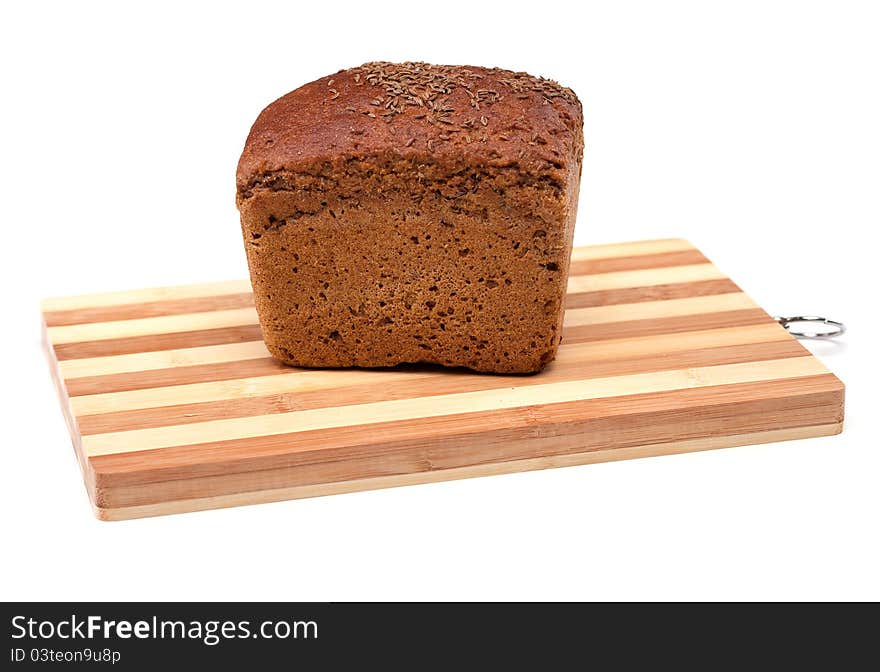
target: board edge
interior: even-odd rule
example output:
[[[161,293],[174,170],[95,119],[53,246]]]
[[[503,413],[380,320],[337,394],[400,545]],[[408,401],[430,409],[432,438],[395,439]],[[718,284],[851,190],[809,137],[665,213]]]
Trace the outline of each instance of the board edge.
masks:
[[[679,454],[836,435],[843,431],[843,421],[835,423],[806,426],[726,436],[693,439],[624,448],[615,448],[571,454],[475,465],[423,472],[357,479],[314,485],[304,485],[268,490],[239,493],[116,508],[104,508],[93,504],[93,511],[98,520],[110,522],[268,503],[323,496],[488,476],[501,475],[548,469]]]

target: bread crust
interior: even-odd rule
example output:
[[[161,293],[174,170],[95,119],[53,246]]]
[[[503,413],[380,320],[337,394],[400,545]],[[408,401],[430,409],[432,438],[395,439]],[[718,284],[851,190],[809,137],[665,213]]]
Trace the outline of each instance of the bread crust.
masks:
[[[574,93],[554,82],[504,70],[464,66],[370,63],[314,81],[273,102],[259,115],[250,132],[237,170],[237,202],[261,327],[269,352],[286,363],[302,366],[388,366],[408,362],[427,362],[502,373],[536,372],[554,358],[559,342],[583,151],[582,109]]]

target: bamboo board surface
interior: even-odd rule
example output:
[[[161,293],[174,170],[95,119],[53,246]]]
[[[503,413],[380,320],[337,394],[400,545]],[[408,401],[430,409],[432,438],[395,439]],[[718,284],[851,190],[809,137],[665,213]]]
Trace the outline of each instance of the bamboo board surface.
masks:
[[[43,302],[46,348],[91,501],[100,519],[115,520],[426,482],[834,434],[842,430],[844,385],[687,241],[672,239],[578,248],[573,252],[562,344],[556,362],[535,376],[495,376],[429,367],[403,367],[384,370],[309,370],[286,367],[271,359],[263,344],[247,280],[48,299]]]

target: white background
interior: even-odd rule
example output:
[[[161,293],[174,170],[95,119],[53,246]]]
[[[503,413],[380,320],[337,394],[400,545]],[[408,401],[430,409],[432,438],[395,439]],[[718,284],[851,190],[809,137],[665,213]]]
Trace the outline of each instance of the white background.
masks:
[[[878,523],[880,460],[876,431],[878,234],[880,223],[880,22],[876,2],[620,2],[594,3],[386,2],[240,3],[236,7],[114,3],[5,3],[0,22],[3,260],[2,506],[0,599],[287,599],[880,599]],[[46,296],[244,277],[246,269],[234,201],[234,169],[249,126],[264,105],[303,82],[374,59],[496,65],[556,78],[575,89],[584,103],[586,145],[577,245],[672,236],[690,238],[770,312],[814,312],[847,321],[850,331],[842,342],[809,345],[847,384],[847,427],[838,437],[463,481],[110,524],[93,519],[40,347],[38,301]]]

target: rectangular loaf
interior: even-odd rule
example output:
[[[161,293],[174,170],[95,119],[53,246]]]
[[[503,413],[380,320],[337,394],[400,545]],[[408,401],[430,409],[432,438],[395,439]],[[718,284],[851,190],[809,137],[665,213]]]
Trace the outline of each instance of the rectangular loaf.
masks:
[[[237,200],[257,310],[266,344],[272,355],[288,364],[311,367],[378,367],[410,362],[426,362],[490,372],[519,373],[538,371],[554,358],[561,338],[563,307],[578,197],[583,147],[581,105],[572,91],[554,82],[507,70],[411,63],[370,63],[308,83],[267,106],[253,125],[237,169]]]

